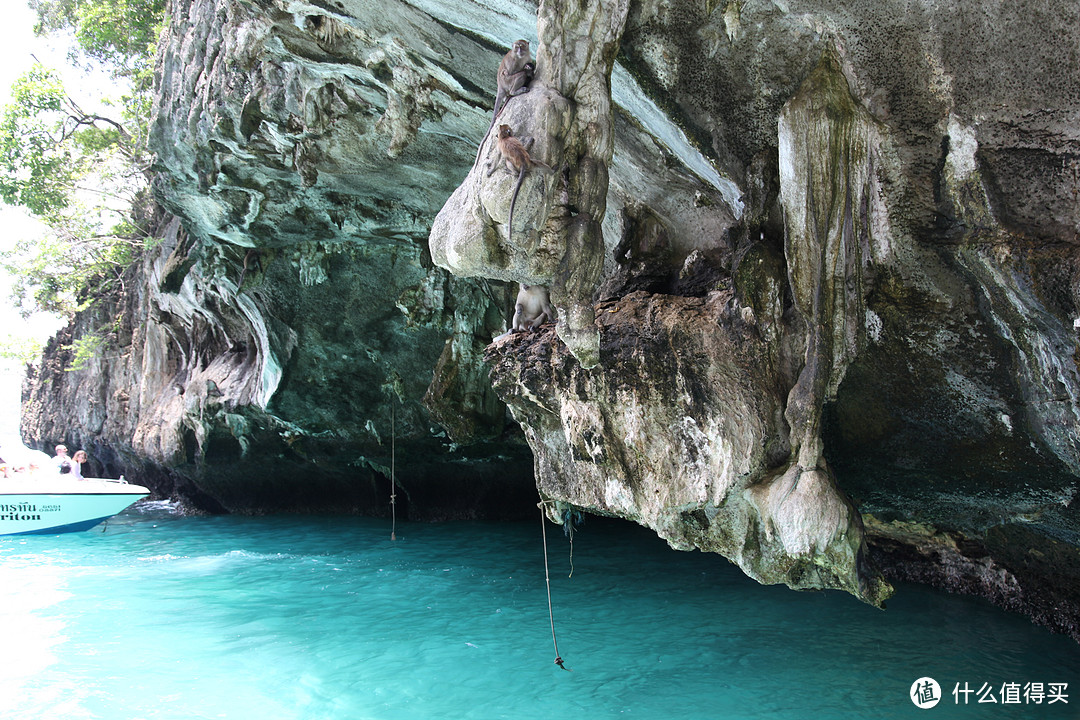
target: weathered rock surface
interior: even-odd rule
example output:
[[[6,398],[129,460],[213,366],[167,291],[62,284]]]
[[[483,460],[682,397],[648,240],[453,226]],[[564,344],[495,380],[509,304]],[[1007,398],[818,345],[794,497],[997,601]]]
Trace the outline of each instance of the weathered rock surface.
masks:
[[[496,123],[509,125],[516,136],[528,137],[532,153],[555,172],[530,171],[520,207],[518,235],[512,237],[508,209],[503,231],[495,227],[509,207],[515,179],[491,178],[500,154],[492,154],[496,133],[491,133],[478,153],[488,161],[476,165],[433,222],[429,243],[435,263],[462,277],[481,276],[547,286],[558,311],[559,336],[583,364],[590,367],[599,362],[591,300],[603,268],[604,247],[601,223],[605,214],[610,164],[614,148],[610,77],[627,13],[628,1],[540,3],[537,27],[540,43],[536,53],[536,71],[526,93],[510,100]],[[541,203],[531,202],[534,189],[539,191]]]
[[[536,455],[537,482],[543,496],[555,501],[554,517],[568,506],[631,519],[653,529],[675,547],[719,552],[739,564],[749,575],[765,583],[783,582],[794,588],[839,588],[878,604],[889,589],[863,566],[862,527],[858,512],[835,488],[826,470],[784,472],[790,452],[781,388],[776,382],[778,356],[760,353],[759,328],[745,320],[730,291],[715,291],[702,298],[681,298],[637,292],[597,306],[601,364],[586,370],[549,331],[537,337],[521,335],[500,341],[490,349],[495,386],[510,404]]]
[[[443,345],[458,321],[438,304],[418,327],[409,327],[408,316],[391,303],[409,295],[408,282],[424,281],[420,262],[404,263],[392,252],[377,262],[401,262],[416,273],[385,271],[388,282],[354,283],[354,272],[374,272],[361,253],[338,252],[328,257],[326,279],[310,286],[295,281],[296,266],[288,261],[264,265],[253,281],[261,291],[241,292],[226,278],[207,277],[201,261],[184,270],[179,282],[168,273],[193,248],[175,218],[164,229],[161,250],[132,271],[128,286],[136,289],[121,307],[102,306],[97,317],[82,317],[75,331],[117,318],[118,331],[105,352],[79,371],[65,370],[71,353],[55,342],[24,406],[24,432],[32,437],[61,439],[90,451],[93,471],[139,478],[161,495],[177,497],[194,509],[216,512],[319,511],[389,512],[391,463],[395,463],[399,516],[420,519],[483,516],[517,517],[533,495],[527,450],[515,439],[457,449],[430,420],[423,404],[434,369],[451,344]],[[505,410],[489,389],[453,400],[462,408],[453,431],[476,438],[502,436]],[[487,308],[492,301],[486,294],[440,274],[429,289],[456,298],[460,308]],[[444,377],[439,388],[461,388],[460,378]],[[353,310],[380,308],[374,316]],[[493,327],[501,327],[501,313],[494,314]],[[398,334],[379,330],[399,324]]]
[[[487,6],[466,1],[174,0],[162,59],[156,135],[159,200],[179,218],[157,256],[148,258],[115,352],[81,373],[63,373],[56,353],[32,390],[25,432],[43,445],[64,438],[161,475],[161,486],[205,507],[247,510],[305,506],[383,508],[390,435],[407,459],[398,477],[429,516],[465,514],[510,476],[531,487],[526,448],[504,434],[505,409],[487,383],[483,347],[504,329],[515,280],[550,284],[563,313],[558,332],[504,339],[489,350],[497,389],[522,425],[550,512],[569,506],[635,519],[682,547],[719,551],[764,582],[842,588],[875,603],[888,591],[865,561],[872,554],[890,577],[912,577],[987,595],[1078,637],[1080,518],[1074,501],[1080,469],[1078,347],[1073,322],[1080,314],[1080,76],[1074,71],[1080,9],[1066,0],[1011,5],[937,0],[829,3],[814,0],[592,3]],[[498,59],[518,36],[537,41],[538,85],[503,112],[561,172],[524,185],[515,214],[525,240],[516,248],[501,228],[510,182],[468,171],[489,121]]]

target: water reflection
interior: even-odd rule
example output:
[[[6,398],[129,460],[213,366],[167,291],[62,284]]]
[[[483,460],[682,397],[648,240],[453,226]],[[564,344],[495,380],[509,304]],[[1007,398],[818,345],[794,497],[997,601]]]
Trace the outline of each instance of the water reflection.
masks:
[[[45,672],[58,661],[58,656],[68,639],[65,633],[66,623],[54,608],[70,598],[72,594],[67,590],[66,569],[45,556],[34,554],[24,554],[26,541],[6,537],[0,544],[0,632],[4,647],[0,655],[0,698],[13,699],[24,712],[36,707],[55,710],[56,688],[49,688]],[[44,711],[39,717],[48,717]]]

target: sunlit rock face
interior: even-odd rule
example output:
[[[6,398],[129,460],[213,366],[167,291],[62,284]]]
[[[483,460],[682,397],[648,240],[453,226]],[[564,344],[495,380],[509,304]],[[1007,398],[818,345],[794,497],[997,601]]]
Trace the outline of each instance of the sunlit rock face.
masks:
[[[528,463],[552,517],[571,507],[628,518],[651,527],[677,547],[719,551],[760,581],[843,589],[876,604],[889,590],[875,571],[980,593],[1080,637],[1080,523],[1074,501],[1080,462],[1077,365],[1080,79],[1074,68],[1080,9],[1066,0],[990,5],[977,2],[620,2],[486,6],[461,0],[382,1],[176,0],[162,48],[155,136],[158,200],[179,219],[133,285],[130,333],[118,333],[118,352],[79,374],[48,365],[36,386],[28,417],[51,405],[71,409],[77,422],[33,419],[27,433],[39,442],[92,438],[101,453],[160,472],[163,486],[213,509],[333,506],[384,510],[392,443],[418,515],[465,515],[511,476],[533,494]],[[503,116],[558,172],[525,183],[509,238],[504,208],[515,178],[483,171],[491,140],[470,172],[491,117],[497,61],[518,37],[530,40],[538,61],[536,87],[508,104]],[[549,284],[561,317],[557,329],[498,341],[482,356],[510,313],[515,282]],[[505,402],[525,433],[507,436]]]
[[[383,18],[382,5],[354,4],[350,14],[366,24],[301,3],[289,10],[275,3],[175,2],[162,48],[154,132],[157,198],[177,216],[144,263],[130,342],[110,365],[71,374],[58,370],[35,390],[40,395],[60,385],[72,386],[75,407],[85,382],[117,382],[127,400],[109,406],[110,429],[60,413],[27,431],[39,438],[70,437],[77,445],[101,431],[100,459],[120,454],[165,492],[208,510],[329,509],[389,513],[390,475],[397,477],[399,513],[413,518],[515,516],[534,502],[529,451],[517,434],[505,439],[507,413],[491,388],[481,356],[488,339],[503,330],[512,295],[504,284],[458,279],[432,265],[425,242],[431,215],[454,187],[449,168],[464,166],[476,147],[467,137],[484,114],[480,67],[491,52],[402,4]],[[460,58],[464,69],[460,77],[444,66],[447,55]]]

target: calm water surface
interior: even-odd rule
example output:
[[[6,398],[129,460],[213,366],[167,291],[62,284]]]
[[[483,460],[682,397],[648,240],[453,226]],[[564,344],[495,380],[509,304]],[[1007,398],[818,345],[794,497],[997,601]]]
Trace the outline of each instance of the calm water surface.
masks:
[[[719,556],[672,551],[652,534],[628,524],[589,519],[574,538],[574,576],[569,577],[569,542],[556,526],[547,526],[558,647],[572,673],[555,667],[545,588],[540,523],[399,525],[397,542],[390,542],[387,522],[352,518],[182,518],[160,505],[143,504],[112,520],[106,532],[0,539],[0,717],[15,720],[250,718],[254,720],[466,718],[651,718],[1080,718],[1080,646],[982,602],[903,584],[884,613],[840,593],[800,593],[755,584]],[[987,683],[998,694],[1003,683],[1068,683],[1069,704],[982,704],[956,705],[952,689],[966,682],[973,691]],[[907,697],[913,681],[926,675],[937,679],[945,696],[936,708],[920,711]]]

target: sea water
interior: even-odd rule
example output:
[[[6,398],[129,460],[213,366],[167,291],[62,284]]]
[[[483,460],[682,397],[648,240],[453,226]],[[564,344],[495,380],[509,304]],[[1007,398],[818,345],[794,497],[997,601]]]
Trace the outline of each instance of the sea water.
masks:
[[[162,504],[141,503],[112,520],[106,529],[67,535],[0,538],[0,719],[23,720],[248,718],[255,720],[498,718],[528,719],[669,718],[1080,718],[1080,645],[981,601],[902,584],[884,612],[837,592],[808,593],[758,585],[718,555],[674,551],[649,532],[628,523],[589,518],[573,537],[572,576],[570,541],[556,525],[546,525],[552,599],[549,609],[539,511],[535,523],[399,524],[393,542],[388,521],[344,517],[178,517]],[[925,676],[939,682],[939,704],[928,711],[914,706],[911,685]],[[555,641],[567,671],[555,665]],[[1015,697],[1013,684],[1030,692]]]

